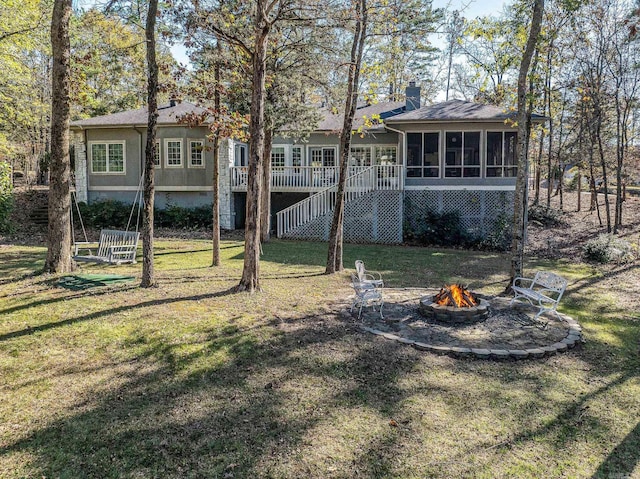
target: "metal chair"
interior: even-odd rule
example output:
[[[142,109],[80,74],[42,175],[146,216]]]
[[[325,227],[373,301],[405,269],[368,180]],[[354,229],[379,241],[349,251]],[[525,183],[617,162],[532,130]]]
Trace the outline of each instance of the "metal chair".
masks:
[[[536,319],[542,314],[547,311],[552,311],[557,315],[557,307],[564,293],[567,286],[567,280],[554,273],[546,271],[538,271],[533,279],[518,277],[514,279],[512,286],[514,297],[509,304],[513,305],[516,300],[522,299],[539,308],[539,310],[534,319]]]
[[[351,308],[351,312],[353,312],[354,307],[358,307],[358,319],[360,319],[363,307],[371,306],[375,312],[375,306],[379,306],[379,310],[381,319],[384,319],[382,310],[384,303],[382,292],[382,288],[372,283],[361,282],[356,274],[351,273],[352,286],[355,292],[355,296]]]
[[[360,260],[355,260],[355,267],[358,280],[362,283],[371,284],[379,288],[384,288],[384,283],[380,273],[372,271],[367,271],[365,268],[364,262]]]

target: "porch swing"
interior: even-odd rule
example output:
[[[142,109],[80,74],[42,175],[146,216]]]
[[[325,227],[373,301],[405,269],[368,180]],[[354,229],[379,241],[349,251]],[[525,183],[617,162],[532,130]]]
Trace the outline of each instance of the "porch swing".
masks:
[[[103,229],[100,233],[100,237],[98,243],[88,241],[76,194],[72,192],[80,224],[85,241],[81,242],[75,242],[75,231],[73,217],[71,222],[74,252],[72,258],[78,262],[85,262],[118,265],[125,263],[136,263],[136,253],[140,235],[139,228],[140,213],[143,200],[141,188],[143,179],[143,174],[139,183],[125,230]],[[136,205],[138,209],[135,226],[135,231],[129,231]]]

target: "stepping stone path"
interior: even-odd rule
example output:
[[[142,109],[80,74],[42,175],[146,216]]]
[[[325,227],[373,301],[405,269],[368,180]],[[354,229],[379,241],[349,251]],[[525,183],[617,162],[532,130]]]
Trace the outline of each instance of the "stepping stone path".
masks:
[[[433,289],[394,289],[384,288],[385,303],[383,310],[384,319],[380,319],[380,313],[369,308],[363,309],[361,318],[363,330],[379,336],[413,346],[417,349],[457,357],[473,357],[481,359],[537,359],[573,348],[582,343],[582,328],[575,320],[559,312],[559,319],[554,313],[544,313],[537,321],[533,319],[538,309],[527,304],[517,303],[510,308],[511,297],[482,297],[489,301],[489,316],[484,321],[465,325],[443,323],[425,317],[419,313],[419,302],[422,297],[435,295],[439,290]],[[357,311],[348,314],[357,320]]]

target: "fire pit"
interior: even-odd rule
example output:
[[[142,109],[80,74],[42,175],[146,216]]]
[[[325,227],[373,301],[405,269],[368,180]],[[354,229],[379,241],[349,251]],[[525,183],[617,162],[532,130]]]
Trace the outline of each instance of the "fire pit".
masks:
[[[459,284],[444,286],[437,295],[430,297],[423,297],[420,301],[419,311],[425,317],[434,319],[438,321],[452,323],[471,323],[480,321],[485,319],[489,315],[488,301],[479,298]]]

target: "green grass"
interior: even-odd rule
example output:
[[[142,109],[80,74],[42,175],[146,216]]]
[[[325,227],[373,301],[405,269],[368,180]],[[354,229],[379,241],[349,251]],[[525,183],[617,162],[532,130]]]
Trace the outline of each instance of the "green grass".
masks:
[[[163,241],[156,242],[157,288],[141,290],[136,282],[72,291],[57,286],[57,276],[32,275],[44,264],[44,248],[0,245],[0,477],[111,478],[327,478],[360,477],[441,478],[640,477],[640,394],[639,367],[640,319],[637,300],[620,301],[625,294],[637,294],[639,279],[637,264],[604,272],[582,264],[532,261],[526,269],[549,268],[567,277],[570,284],[560,309],[582,323],[587,342],[581,349],[537,361],[497,363],[437,356],[360,332],[355,321],[340,315],[349,298],[348,274],[323,276],[326,244],[276,241],[265,245],[261,266],[263,294],[233,294],[242,269],[242,243],[224,242],[222,268],[209,268],[211,253],[207,241]],[[436,287],[456,280],[488,294],[504,290],[509,258],[498,254],[420,248],[346,245],[345,266],[351,267],[355,259],[363,259],[369,269],[381,271],[389,287]],[[141,265],[82,267],[84,274],[140,275]],[[618,278],[620,291],[601,287]]]

